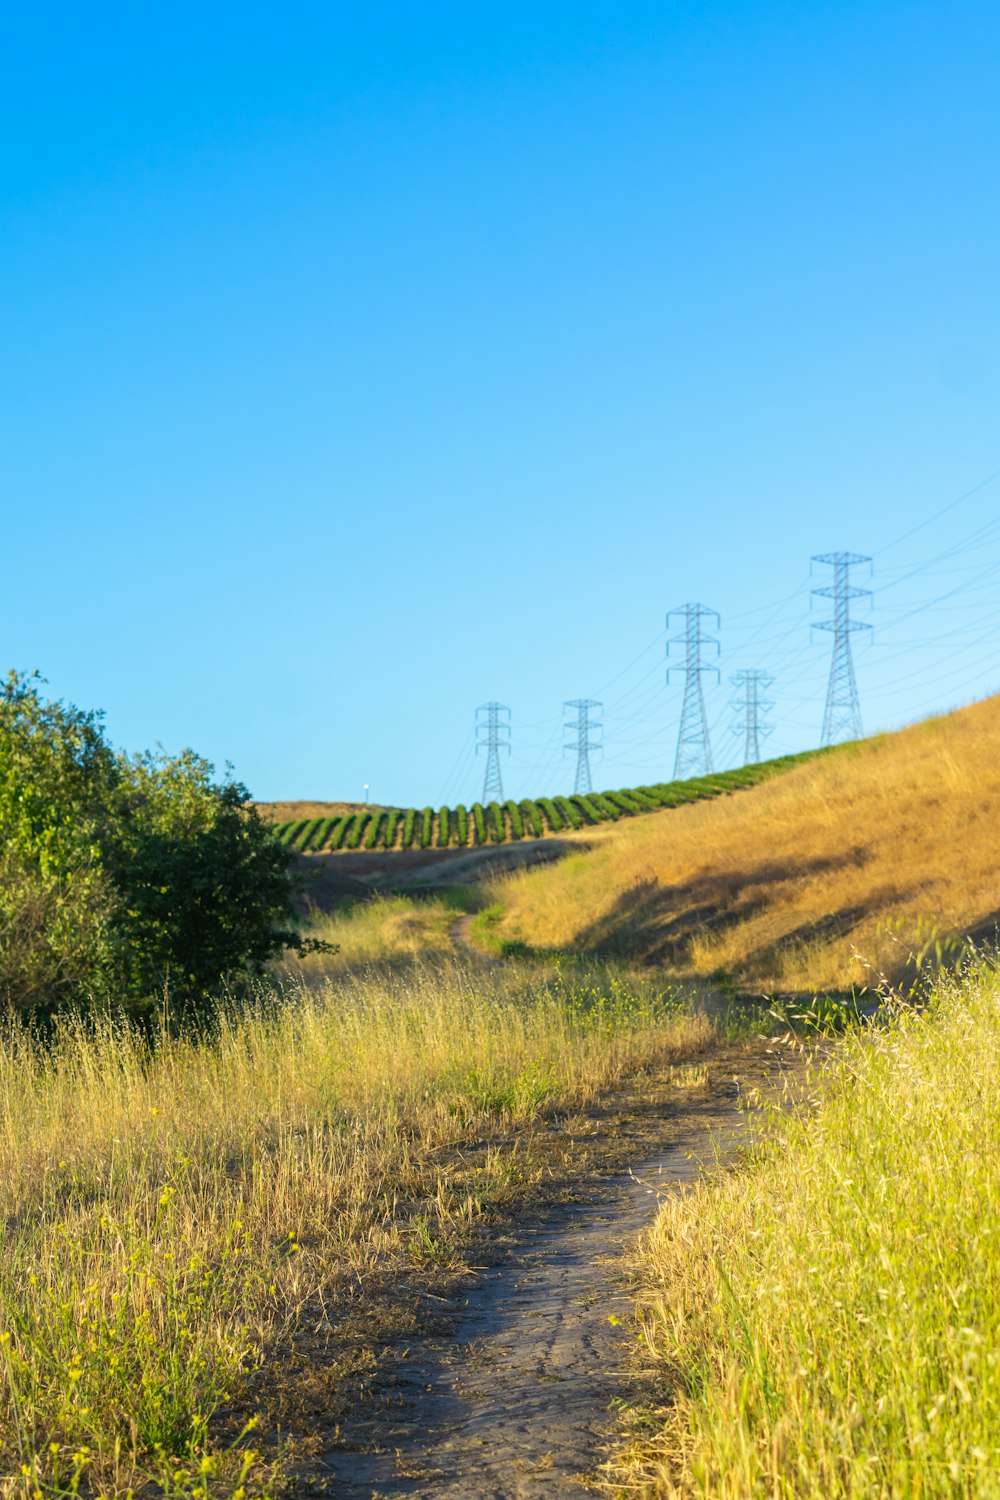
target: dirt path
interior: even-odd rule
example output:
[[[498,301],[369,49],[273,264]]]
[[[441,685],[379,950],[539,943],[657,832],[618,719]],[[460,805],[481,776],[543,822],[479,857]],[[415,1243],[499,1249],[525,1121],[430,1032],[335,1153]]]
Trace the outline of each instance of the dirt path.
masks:
[[[464,958],[472,958],[480,962],[488,960],[488,956],[473,942],[472,935],[473,915],[467,914],[457,918],[449,927],[449,939],[459,954]]]
[[[775,1058],[757,1054],[727,1083],[714,1085],[664,1122],[662,1149],[627,1172],[583,1185],[587,1201],[562,1203],[517,1227],[516,1237],[483,1266],[455,1312],[451,1334],[396,1351],[396,1380],[386,1407],[344,1422],[338,1446],[323,1455],[302,1492],[361,1500],[422,1496],[432,1500],[577,1500],[586,1494],[614,1421],[611,1403],[629,1394],[628,1329],[632,1306],[618,1263],[625,1242],[651,1221],[662,1197],[699,1174],[699,1160],[732,1153],[746,1126],[737,1104],[741,1090],[759,1085],[775,1072]]]

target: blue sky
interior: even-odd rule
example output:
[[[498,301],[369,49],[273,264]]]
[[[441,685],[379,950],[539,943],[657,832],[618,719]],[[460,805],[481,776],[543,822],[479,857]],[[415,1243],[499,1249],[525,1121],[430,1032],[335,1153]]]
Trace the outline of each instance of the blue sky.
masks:
[[[43,671],[54,694],[104,709],[116,744],[194,748],[237,771],[258,797],[360,797],[405,803],[471,800],[482,782],[469,734],[476,704],[498,698],[513,709],[508,792],[565,791],[574,765],[561,751],[561,701],[587,695],[606,701],[604,786],[662,779],[672,770],[681,683],[664,684],[665,611],[693,599],[719,610],[722,683],[707,690],[717,763],[739,759],[727,709],[730,675],[744,666],[771,670],[775,753],[818,741],[830,640],[809,627],[809,555],[842,547],[873,555],[872,639],[856,660],[866,729],[886,728],[1000,688],[1000,321],[997,74],[1000,10],[987,3],[441,5],[36,6],[9,13],[0,58],[0,469],[8,560],[0,609],[5,663]]]

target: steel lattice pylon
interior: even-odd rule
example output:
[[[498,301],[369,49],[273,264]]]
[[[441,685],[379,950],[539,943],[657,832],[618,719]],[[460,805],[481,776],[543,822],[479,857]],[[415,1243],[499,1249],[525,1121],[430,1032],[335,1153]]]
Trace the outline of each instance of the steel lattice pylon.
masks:
[[[492,801],[503,802],[504,798],[500,762],[500,751],[505,750],[510,754],[510,708],[496,702],[490,702],[477,708],[476,733],[477,737],[476,752],[485,747],[487,755],[482,801],[484,805]]]
[[[761,722],[762,717],[774,704],[763,695],[775,680],[765,671],[757,669],[742,669],[730,679],[739,692],[731,701],[731,705],[741,716],[742,721],[733,726],[733,733],[744,737],[744,766],[760,762],[760,740],[769,736],[772,731],[771,727]]]
[[[705,709],[702,676],[710,671],[719,679],[718,669],[702,663],[702,651],[709,646],[719,651],[719,641],[704,634],[702,621],[708,617],[715,618],[717,627],[721,621],[718,613],[701,604],[689,603],[669,612],[666,618],[668,630],[673,616],[684,616],[686,624],[685,634],[667,641],[668,657],[672,645],[683,644],[685,648],[685,663],[683,667],[667,667],[668,684],[672,671],[682,670],[685,674],[683,702],[675,760],[674,777],[679,780],[692,775],[710,774],[713,768],[709,734]]]
[[[564,728],[576,736],[575,741],[565,744],[565,749],[575,751],[577,755],[574,795],[588,795],[593,791],[590,764],[591,751],[599,753],[602,747],[600,738],[595,737],[601,735],[603,727],[599,721],[599,715],[604,706],[597,700],[581,699],[564,701],[564,709],[576,710],[576,720],[565,724]]]
[[[854,632],[872,629],[867,623],[852,620],[850,614],[850,600],[871,597],[871,591],[850,584],[850,567],[871,563],[871,557],[850,552],[834,552],[814,556],[811,560],[834,568],[833,585],[812,590],[813,595],[833,599],[833,619],[814,622],[814,627],[833,633],[834,640],[822,733],[822,745],[827,746],[845,739],[862,738],[863,731],[850,637]]]

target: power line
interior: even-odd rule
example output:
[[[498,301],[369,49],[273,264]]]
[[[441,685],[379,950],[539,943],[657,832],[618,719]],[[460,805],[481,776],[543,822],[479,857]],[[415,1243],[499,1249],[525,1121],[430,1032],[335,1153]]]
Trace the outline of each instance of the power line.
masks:
[[[685,622],[685,635],[668,639],[667,648],[668,657],[672,645],[683,644],[685,648],[685,663],[683,668],[668,666],[666,677],[669,685],[671,671],[681,670],[685,673],[684,694],[675,761],[674,779],[682,779],[690,775],[710,774],[712,770],[712,754],[706,717],[702,679],[703,673],[714,672],[718,681],[719,670],[702,663],[702,651],[713,646],[718,654],[720,648],[717,639],[703,635],[703,620],[714,617],[718,629],[720,622],[718,613],[701,604],[689,603],[667,613],[667,629],[673,616],[684,616]]]

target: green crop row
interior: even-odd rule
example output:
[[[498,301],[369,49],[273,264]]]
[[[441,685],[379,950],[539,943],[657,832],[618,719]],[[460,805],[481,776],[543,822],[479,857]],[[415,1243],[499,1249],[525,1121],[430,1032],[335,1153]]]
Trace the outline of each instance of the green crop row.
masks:
[[[342,850],[419,850],[481,846],[542,837],[737,792],[823,752],[812,751],[713,775],[606,792],[530,799],[447,808],[366,809],[340,816],[291,821],[274,826],[275,836],[284,847],[304,855]]]

